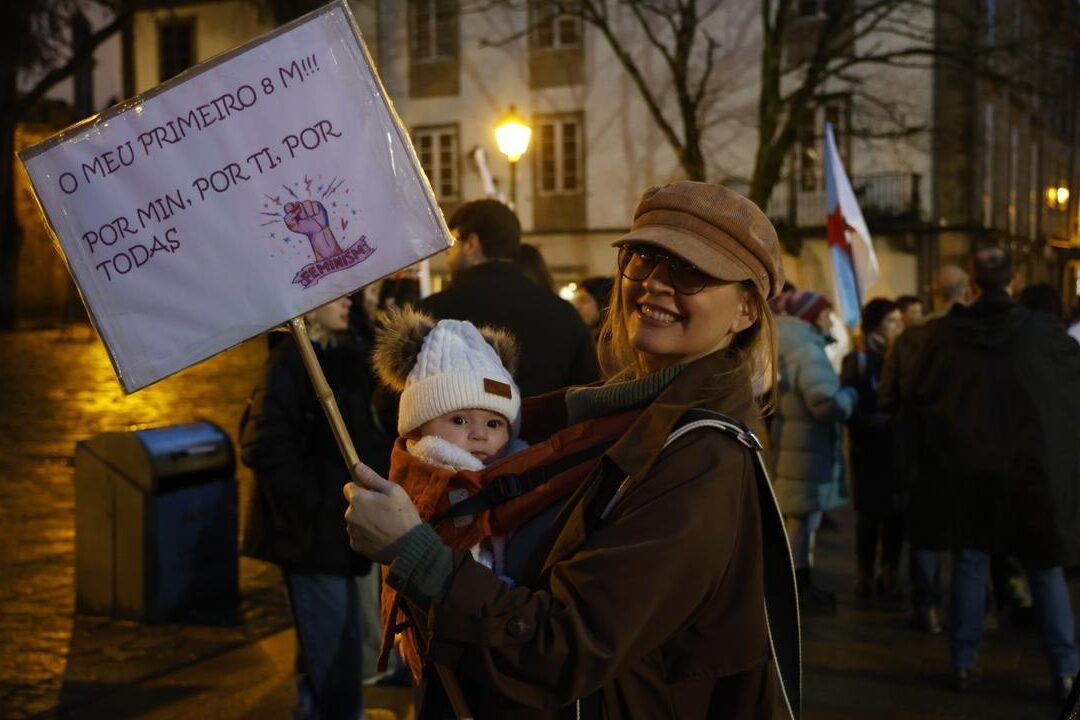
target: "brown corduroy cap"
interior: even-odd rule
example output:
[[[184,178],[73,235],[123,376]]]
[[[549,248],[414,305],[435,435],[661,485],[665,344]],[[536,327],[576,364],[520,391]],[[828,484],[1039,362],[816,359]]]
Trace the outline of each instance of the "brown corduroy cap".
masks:
[[[616,246],[637,242],[658,246],[692,264],[710,276],[726,281],[752,280],[766,299],[776,296],[781,290],[784,280],[779,244],[775,230],[765,214],[749,199],[724,186],[700,182],[682,181],[647,189],[636,209],[630,231],[612,244]]]

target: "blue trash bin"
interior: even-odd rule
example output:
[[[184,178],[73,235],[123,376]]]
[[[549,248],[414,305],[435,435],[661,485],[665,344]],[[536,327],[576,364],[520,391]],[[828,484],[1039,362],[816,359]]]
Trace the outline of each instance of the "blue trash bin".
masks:
[[[106,432],[77,443],[75,457],[76,513],[76,583],[78,612],[153,622],[190,619],[214,622],[234,620],[238,609],[238,499],[234,449],[226,432],[211,422],[201,421],[121,432]]]

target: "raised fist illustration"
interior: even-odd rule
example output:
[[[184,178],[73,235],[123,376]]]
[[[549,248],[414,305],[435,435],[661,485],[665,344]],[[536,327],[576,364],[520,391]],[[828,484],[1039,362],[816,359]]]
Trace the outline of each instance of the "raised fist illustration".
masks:
[[[332,231],[329,227],[328,214],[324,206],[319,201],[305,200],[300,202],[287,203],[284,207],[284,222],[290,230],[307,236],[317,261],[328,258],[342,252]]]

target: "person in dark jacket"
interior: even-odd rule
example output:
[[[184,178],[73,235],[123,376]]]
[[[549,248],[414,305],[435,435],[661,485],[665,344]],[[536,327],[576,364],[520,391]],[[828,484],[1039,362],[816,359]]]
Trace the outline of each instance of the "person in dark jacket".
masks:
[[[1060,295],[1054,287],[1048,283],[1043,282],[1025,286],[1017,297],[1017,303],[1033,311],[1045,313],[1061,321],[1064,321],[1064,308]]]
[[[913,326],[921,325],[925,320],[923,301],[918,297],[911,295],[899,295],[895,301],[901,313],[902,328],[906,329]]]
[[[969,307],[955,306],[942,320],[931,324],[915,369],[914,401],[917,415],[920,478],[932,478],[935,482],[918,482],[913,489],[911,530],[922,546],[954,551],[950,633],[955,687],[965,690],[976,662],[986,608],[986,585],[992,553],[1013,554],[1027,566],[1046,653],[1059,694],[1067,691],[1080,667],[1072,609],[1062,567],[1077,560],[1076,536],[1080,455],[1080,350],[1056,319],[1014,303],[1006,289],[1012,277],[1009,253],[996,247],[976,252],[973,277],[981,297]]]
[[[899,486],[910,488],[917,482],[934,484],[935,480],[918,469],[918,422],[914,412],[911,395],[917,380],[914,366],[931,325],[939,320],[956,304],[967,305],[971,300],[970,280],[967,272],[955,264],[940,267],[934,278],[932,298],[934,310],[925,319],[924,324],[907,328],[897,339],[887,356],[878,387],[878,406],[885,412],[892,414],[894,475]],[[912,621],[915,626],[930,634],[938,634],[942,630],[940,615],[941,601],[940,550],[921,546],[918,536],[910,536],[909,573],[911,585]],[[914,517],[908,512],[909,524]]]
[[[242,461],[254,470],[255,481],[243,546],[244,554],[280,565],[287,590],[298,638],[295,671],[297,690],[296,718],[360,718],[363,713],[362,676],[362,642],[365,631],[358,578],[370,572],[370,560],[350,550],[347,535],[341,531],[341,517],[346,508],[339,487],[351,478],[294,341],[286,335],[268,357],[264,378],[255,391],[240,433]],[[346,334],[351,301],[346,296],[305,316],[316,354],[360,457],[373,467],[388,468],[391,440],[374,424],[370,401],[374,383],[367,349],[357,343],[358,336]]]
[[[527,278],[539,286],[547,289],[554,293],[558,292],[555,280],[540,249],[534,245],[521,242],[517,262],[523,273]]]
[[[465,203],[451,216],[448,225],[456,240],[447,253],[452,283],[449,289],[430,296],[420,303],[420,309],[438,319],[467,320],[478,326],[486,325],[505,329],[519,341],[521,349],[517,376],[523,397],[546,393],[568,385],[589,383],[598,380],[600,375],[595,351],[587,329],[574,308],[549,290],[529,281],[517,263],[520,246],[520,223],[511,209],[496,200],[486,199]]]
[[[722,186],[680,181],[645,191],[629,233],[618,240],[620,284],[603,337],[626,370],[599,386],[570,389],[564,394],[569,423],[643,409],[566,503],[528,564],[531,570],[512,588],[465,552],[455,554],[420,517],[403,489],[367,471],[345,489],[352,502],[346,519],[354,548],[390,565],[387,581],[418,610],[413,613],[431,661],[451,664],[460,676],[484,688],[473,711],[475,718],[609,718],[771,720],[796,716],[796,687],[781,680],[775,649],[797,641],[795,593],[782,522],[767,480],[759,474],[751,440],[695,429],[668,441],[671,431],[689,408],[711,409],[758,428],[759,414],[751,392],[754,377],[775,367],[775,346],[767,300],[779,291],[783,276],[778,241],[769,220],[751,201]],[[786,591],[765,601],[765,537],[784,552],[774,569],[786,579]],[[766,613],[786,600],[788,631],[767,622]]]
[[[842,385],[854,387],[858,393],[858,401],[848,421],[853,498],[856,515],[856,567],[855,595],[863,599],[873,592],[896,600],[901,593],[897,575],[904,536],[904,489],[898,486],[893,469],[891,416],[879,408],[878,387],[887,351],[903,329],[902,313],[898,303],[877,297],[866,304],[861,312],[861,327],[866,350],[852,352],[844,357],[840,376]],[[879,542],[881,547],[881,572],[875,577],[874,571]]]

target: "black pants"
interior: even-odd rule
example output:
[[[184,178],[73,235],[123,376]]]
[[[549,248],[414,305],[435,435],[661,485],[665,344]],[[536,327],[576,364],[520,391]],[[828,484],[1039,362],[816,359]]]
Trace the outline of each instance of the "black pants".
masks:
[[[905,529],[905,514],[901,512],[884,513],[868,511],[857,511],[856,516],[856,555],[858,571],[869,577],[873,576],[879,540],[881,545],[881,564],[895,567],[899,565]]]

